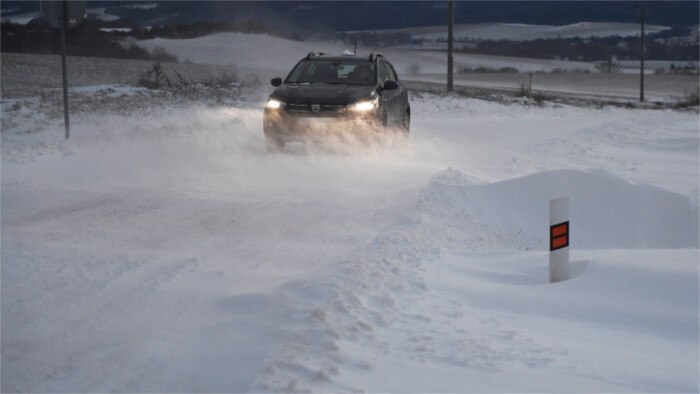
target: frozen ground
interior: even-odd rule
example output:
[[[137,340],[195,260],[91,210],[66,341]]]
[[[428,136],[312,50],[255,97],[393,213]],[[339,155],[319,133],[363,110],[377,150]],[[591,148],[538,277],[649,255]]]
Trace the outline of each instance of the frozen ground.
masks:
[[[284,154],[268,155],[262,142],[260,94],[210,107],[177,101],[121,86],[76,89],[71,142],[64,142],[60,111],[51,111],[45,98],[2,99],[2,391],[133,391],[431,391],[698,391],[698,114],[691,112],[510,105],[465,98],[417,94],[412,97],[413,121],[410,147],[402,150],[381,149],[361,150],[340,146],[307,154],[298,146]],[[547,199],[563,194],[572,197],[572,280],[547,285]]]

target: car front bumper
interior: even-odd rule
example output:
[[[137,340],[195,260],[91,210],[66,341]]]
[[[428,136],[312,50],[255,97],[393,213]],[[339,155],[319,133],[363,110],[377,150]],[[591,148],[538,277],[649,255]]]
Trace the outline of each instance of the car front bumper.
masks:
[[[382,122],[378,109],[362,112],[353,111],[345,108],[333,113],[291,112],[284,109],[277,109],[265,108],[263,122],[265,135],[285,142],[298,141],[311,137],[328,137],[349,134],[357,136],[368,134],[376,134],[380,129]]]

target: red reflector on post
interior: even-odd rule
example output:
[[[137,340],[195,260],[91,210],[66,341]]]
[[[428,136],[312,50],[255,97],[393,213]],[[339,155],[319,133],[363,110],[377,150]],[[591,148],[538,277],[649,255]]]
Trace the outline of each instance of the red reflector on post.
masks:
[[[560,223],[550,226],[550,251],[551,251],[566,247],[569,245],[568,230],[569,223],[567,220],[566,222]]]
[[[552,242],[552,248],[555,249],[565,246],[568,244],[568,238],[565,234],[565,236],[558,237],[553,239]]]
[[[556,237],[567,234],[568,232],[568,223],[563,223],[565,224],[558,225],[552,228],[552,232],[551,237]]]

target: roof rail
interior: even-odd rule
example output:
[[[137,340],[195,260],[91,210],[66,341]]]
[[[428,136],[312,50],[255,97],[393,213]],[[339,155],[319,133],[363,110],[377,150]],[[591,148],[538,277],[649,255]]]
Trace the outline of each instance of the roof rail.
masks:
[[[306,59],[312,59],[317,57],[320,56],[326,55],[326,53],[320,52],[311,51],[306,57]]]
[[[369,56],[369,61],[375,61],[378,57],[382,57],[384,56],[380,54],[375,52],[372,52]]]

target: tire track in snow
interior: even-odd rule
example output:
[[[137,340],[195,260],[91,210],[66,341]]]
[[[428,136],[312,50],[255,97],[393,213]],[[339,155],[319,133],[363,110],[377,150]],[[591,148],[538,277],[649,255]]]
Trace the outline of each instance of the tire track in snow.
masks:
[[[453,307],[446,311],[439,300],[442,294],[427,287],[422,276],[424,266],[436,260],[444,249],[451,249],[458,243],[470,250],[482,251],[497,248],[524,248],[534,241],[524,236],[502,234],[498,228],[484,225],[475,228],[473,221],[465,221],[457,217],[451,226],[444,223],[450,216],[448,212],[435,213],[442,206],[428,188],[421,193],[414,212],[406,214],[390,229],[376,238],[365,251],[350,259],[339,263],[324,275],[310,280],[305,286],[316,288],[323,301],[306,298],[299,291],[295,300],[298,322],[290,329],[289,338],[269,361],[256,386],[256,390],[301,392],[310,391],[362,391],[368,388],[346,376],[361,377],[378,369],[376,364],[404,359],[432,365],[449,364],[480,372],[495,373],[504,365],[521,364],[528,368],[538,368],[548,366],[565,353],[541,346],[523,334],[506,326],[499,318],[480,318],[478,309],[449,300]],[[499,238],[492,241],[462,242],[478,233]],[[448,172],[436,178],[435,182],[448,181],[455,174]],[[436,233],[437,222],[447,229]],[[470,311],[467,317],[461,311]],[[438,322],[433,316],[442,316]]]

